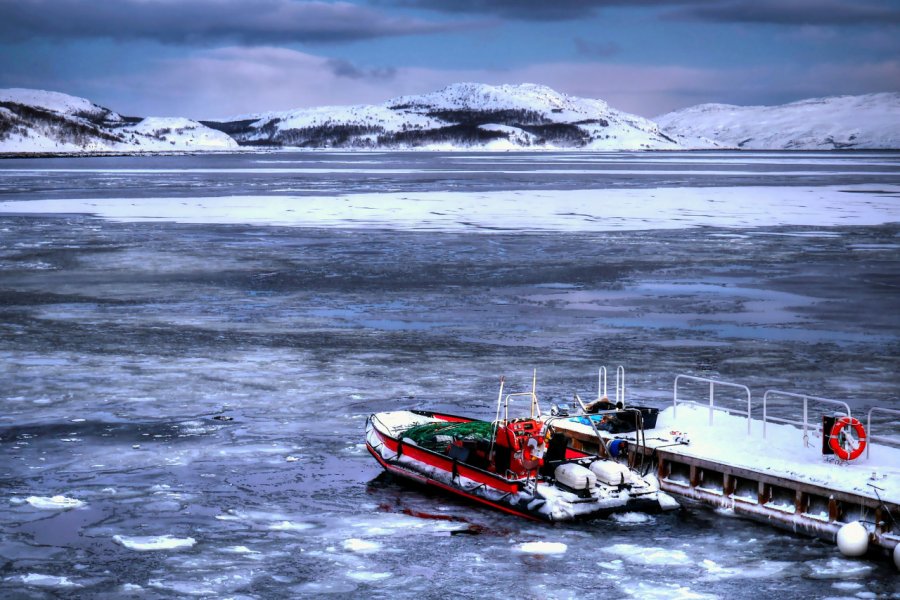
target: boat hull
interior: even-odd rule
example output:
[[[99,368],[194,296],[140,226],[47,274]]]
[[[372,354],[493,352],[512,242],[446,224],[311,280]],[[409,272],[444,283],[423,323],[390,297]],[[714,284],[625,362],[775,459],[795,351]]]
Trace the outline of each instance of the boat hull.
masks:
[[[402,432],[410,426],[439,422],[458,423],[475,422],[463,417],[423,411],[397,411],[372,415],[366,422],[366,448],[387,472],[398,477],[451,494],[511,514],[534,520],[552,521],[605,516],[615,512],[630,510],[659,512],[658,488],[645,487],[638,493],[623,486],[600,486],[579,492],[565,488],[545,478],[530,476],[517,478],[505,476],[472,466],[449,456],[420,446],[408,438],[404,439]],[[567,457],[572,460],[594,460],[586,455],[576,453]]]

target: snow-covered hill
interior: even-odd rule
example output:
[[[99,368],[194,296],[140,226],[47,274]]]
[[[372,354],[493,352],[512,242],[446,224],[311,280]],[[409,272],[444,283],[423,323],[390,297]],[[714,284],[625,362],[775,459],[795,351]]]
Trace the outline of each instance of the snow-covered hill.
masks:
[[[0,153],[107,152],[150,152],[199,150],[231,150],[241,145],[310,148],[544,150],[678,150],[720,148],[769,149],[900,149],[900,92],[812,99],[781,106],[743,107],[719,104],[705,104],[663,115],[654,121],[613,109],[605,101],[568,96],[544,86],[529,84],[495,86],[461,82],[429,94],[402,96],[379,105],[335,106],[253,114],[224,121],[193,121],[185,118],[125,117],[90,101],[60,93],[25,89],[0,89]]]
[[[726,145],[749,149],[831,150],[836,149],[900,149],[900,93],[879,93],[857,96],[844,96],[810,99],[779,106],[753,106],[745,107],[721,104],[704,104],[662,115],[654,119],[667,135],[702,136]]]
[[[531,84],[493,86],[461,82],[429,94],[399,97],[380,105],[325,107],[248,115],[224,122],[203,122],[209,126],[227,133],[243,144],[315,147],[403,148],[453,149],[458,148],[501,149],[554,149],[621,150],[708,148],[717,146],[707,140],[665,134],[650,120],[613,109],[603,101],[568,96],[543,86]]]
[[[137,118],[125,117],[85,99],[54,92],[26,89],[0,89],[0,153],[111,152],[151,151],[224,150],[237,148],[237,143],[227,135],[190,120],[181,118]]]

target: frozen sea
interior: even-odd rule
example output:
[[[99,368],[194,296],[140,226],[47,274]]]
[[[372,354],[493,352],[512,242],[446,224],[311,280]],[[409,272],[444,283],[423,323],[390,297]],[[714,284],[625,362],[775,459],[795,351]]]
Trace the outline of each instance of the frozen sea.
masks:
[[[385,478],[362,444],[365,419],[373,411],[421,407],[491,419],[500,375],[524,391],[535,368],[543,403],[595,395],[598,366],[626,366],[628,403],[664,407],[678,372],[748,384],[758,401],[769,387],[847,400],[855,412],[876,405],[900,409],[900,153],[287,153],[195,156],[13,159],[0,163],[0,598],[290,598],[327,596],[378,598],[760,598],[900,598],[900,576],[888,561],[846,560],[828,543],[778,530],[696,504],[666,515],[632,514],[577,524],[537,525]]]

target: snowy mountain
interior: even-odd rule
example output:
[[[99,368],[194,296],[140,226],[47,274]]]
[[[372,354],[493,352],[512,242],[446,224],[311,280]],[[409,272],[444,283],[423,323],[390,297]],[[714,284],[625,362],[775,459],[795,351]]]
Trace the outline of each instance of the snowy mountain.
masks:
[[[181,118],[139,118],[125,117],[85,99],[54,92],[15,88],[0,90],[0,153],[110,152],[209,150],[236,149],[237,143],[227,135],[190,120]]]
[[[750,149],[830,150],[835,149],[900,149],[900,93],[879,93],[857,96],[844,96],[810,99],[779,106],[753,106],[745,107],[721,104],[704,104],[662,115],[655,119],[667,135],[702,136],[728,146]]]
[[[573,97],[536,84],[494,86],[462,82],[429,94],[402,96],[378,105],[334,106],[254,114],[223,121],[193,121],[185,118],[125,117],[85,99],[54,92],[23,89],[0,89],[0,153],[109,152],[140,152],[228,150],[239,146],[384,149],[575,150],[678,150],[720,148],[769,149],[875,149],[900,148],[900,93],[890,93],[811,99],[780,106],[743,107],[720,104],[706,104],[666,114],[653,121],[614,109],[602,100]]]
[[[650,120],[613,109],[604,101],[566,96],[547,87],[531,84],[494,86],[461,82],[429,94],[399,97],[380,105],[324,107],[250,115],[223,122],[203,121],[205,125],[227,133],[244,145],[267,145],[305,147],[411,148],[441,149],[472,148],[496,150],[513,149],[554,149],[623,150],[708,148],[717,146],[707,140],[665,134]]]

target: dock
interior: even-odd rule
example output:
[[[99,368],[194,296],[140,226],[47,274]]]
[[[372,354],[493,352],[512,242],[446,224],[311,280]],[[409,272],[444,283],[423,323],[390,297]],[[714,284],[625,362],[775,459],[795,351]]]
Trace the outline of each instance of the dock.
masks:
[[[900,410],[874,407],[859,422],[865,426],[866,448],[855,460],[843,460],[835,455],[823,454],[824,416],[853,416],[846,402],[771,389],[755,402],[749,389],[740,384],[680,374],[675,379],[672,404],[657,413],[655,427],[639,432],[615,433],[589,422],[586,415],[551,419],[554,429],[568,435],[572,447],[589,453],[608,453],[607,447],[615,439],[627,441],[626,457],[631,466],[645,472],[655,471],[662,490],[788,530],[817,537],[835,543],[842,526],[860,522],[868,535],[868,550],[892,555],[900,569],[900,442],[895,434],[899,420],[891,418],[877,426],[877,416],[900,417]],[[618,402],[624,405],[624,372],[620,371],[622,380],[616,387]],[[780,406],[778,418],[770,414],[776,401]],[[796,416],[785,414],[785,406],[796,409]],[[601,389],[605,387],[605,371],[601,371]],[[597,433],[604,440],[602,449],[598,442]]]

